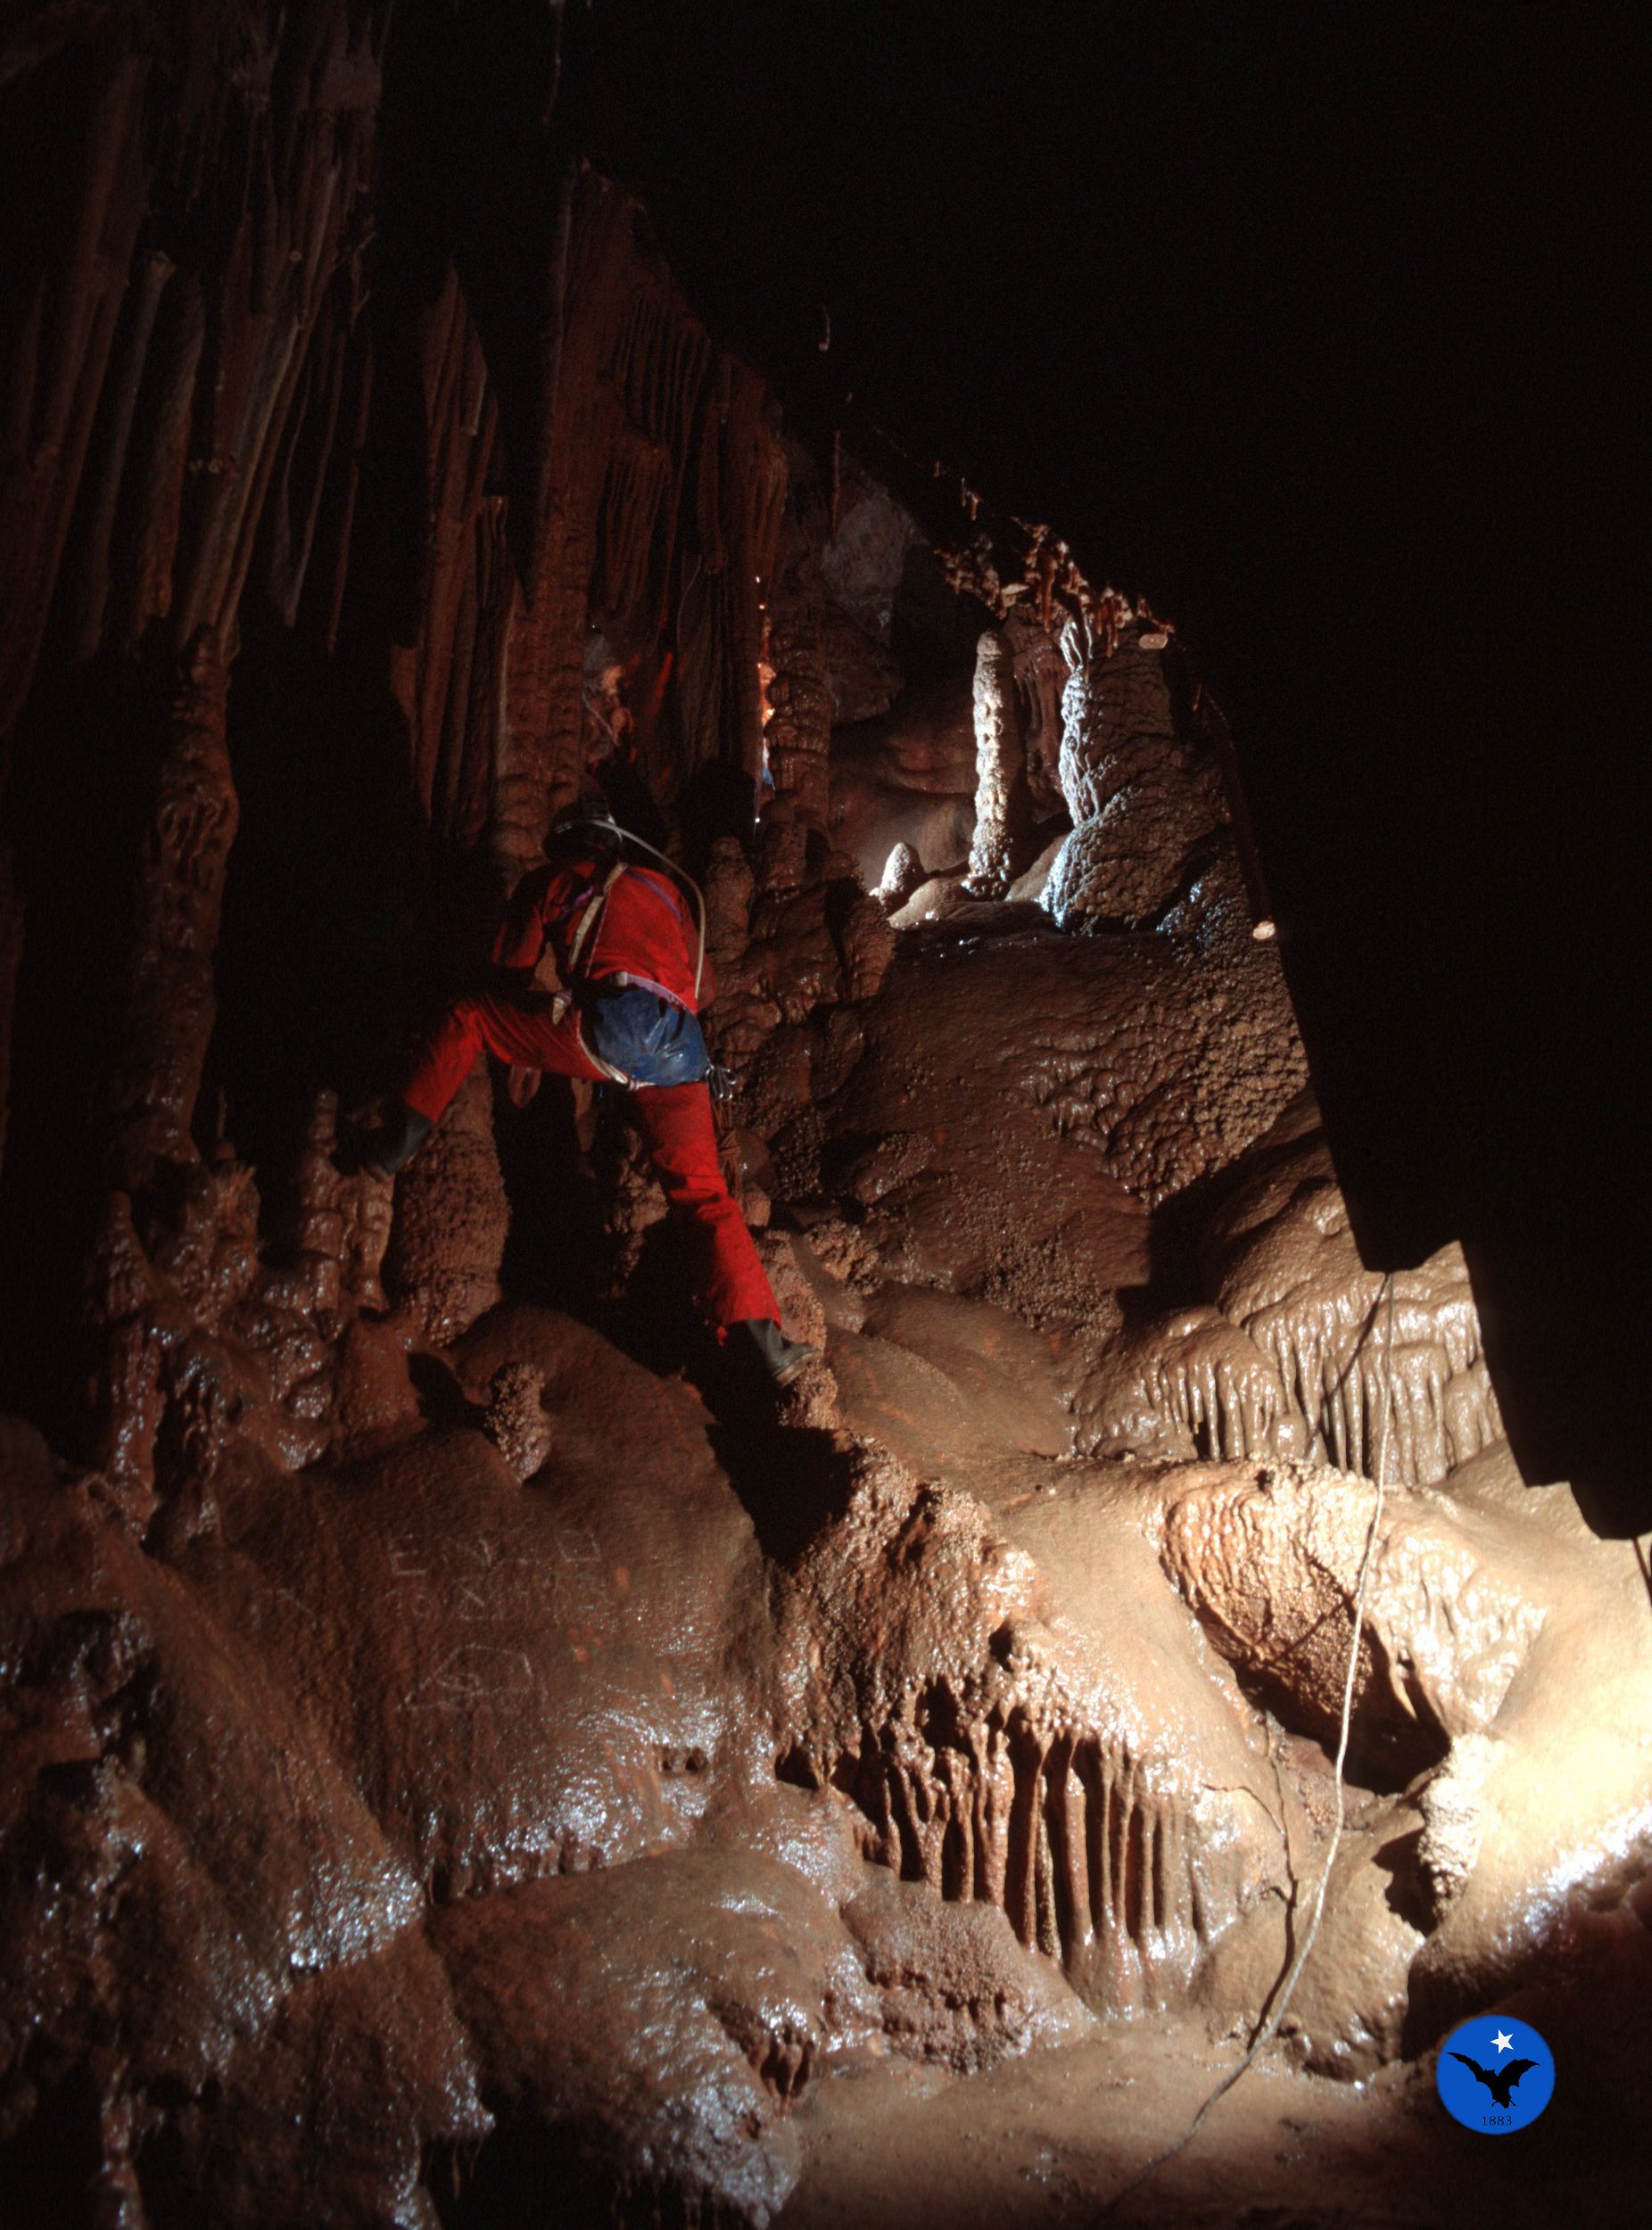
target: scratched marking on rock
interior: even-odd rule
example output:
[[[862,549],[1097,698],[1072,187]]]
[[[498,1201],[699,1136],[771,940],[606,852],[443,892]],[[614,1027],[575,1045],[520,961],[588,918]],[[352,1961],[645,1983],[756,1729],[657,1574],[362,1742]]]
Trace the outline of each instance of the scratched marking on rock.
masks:
[[[386,1546],[391,1575],[397,1580],[423,1580],[428,1577],[428,1566],[417,1561],[419,1553],[418,1545],[411,1535],[403,1534],[393,1538]]]
[[[536,1693],[533,1664],[525,1650],[481,1642],[464,1642],[445,1652],[438,1664],[409,1692],[408,1708],[421,1711],[451,1710],[486,1697],[524,1697]]]

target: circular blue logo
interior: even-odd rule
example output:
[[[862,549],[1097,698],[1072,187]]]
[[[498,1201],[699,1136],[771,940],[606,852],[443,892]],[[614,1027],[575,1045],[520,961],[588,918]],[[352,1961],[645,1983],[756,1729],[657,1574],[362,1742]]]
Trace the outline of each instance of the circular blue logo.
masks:
[[[1483,2134],[1503,2135],[1527,2127],[1541,2114],[1552,2097],[1555,2077],[1553,2056],[1545,2040],[1529,2025],[1508,2015],[1474,2017],[1454,2030],[1441,2046],[1436,2077],[1439,2096],[1449,2112],[1466,2127]]]

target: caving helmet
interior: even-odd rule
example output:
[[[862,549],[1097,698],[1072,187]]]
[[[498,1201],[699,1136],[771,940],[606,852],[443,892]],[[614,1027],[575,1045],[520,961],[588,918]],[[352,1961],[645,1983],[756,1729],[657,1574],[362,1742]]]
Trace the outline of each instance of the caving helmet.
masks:
[[[606,799],[599,794],[588,794],[563,805],[553,816],[544,842],[547,851],[576,842],[587,844],[604,851],[620,852],[630,834],[619,826]]]

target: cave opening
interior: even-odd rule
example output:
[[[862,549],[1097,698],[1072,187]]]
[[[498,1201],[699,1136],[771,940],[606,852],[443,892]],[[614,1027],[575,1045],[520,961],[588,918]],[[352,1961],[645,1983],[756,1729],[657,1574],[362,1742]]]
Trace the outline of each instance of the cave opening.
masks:
[[[1381,11],[830,6],[306,0],[281,8],[21,4],[0,45],[0,2222],[147,2225],[1051,2225],[1086,2219],[1425,2224],[1640,2219],[1635,2121],[1652,2052],[1652,1650],[1639,1416],[1646,1199],[1631,1085],[1640,757],[1623,744],[1621,353],[1591,370],[1590,311],[1615,306],[1618,35],[1559,7],[1384,21]],[[1522,2148],[1466,2143],[1435,2075],[1495,2020],[1541,2032],[1561,2079]],[[1259,2069],[1170,2157],[1314,1930],[1313,1949]]]

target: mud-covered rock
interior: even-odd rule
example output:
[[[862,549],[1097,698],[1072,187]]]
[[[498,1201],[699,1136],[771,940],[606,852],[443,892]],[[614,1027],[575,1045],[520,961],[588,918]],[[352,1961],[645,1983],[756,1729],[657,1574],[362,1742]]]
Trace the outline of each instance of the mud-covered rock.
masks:
[[[763,2229],[781,2209],[797,2176],[797,2147],[786,2118],[828,2054],[864,2042],[879,2031],[880,2010],[851,1939],[830,1906],[791,1868],[723,1848],[643,1858],[609,1873],[563,1878],[475,1900],[435,1917],[430,1936],[451,1977],[458,2014],[475,2043],[482,2089],[500,2127],[472,2168],[484,2192],[506,2152],[556,2138],[591,2186]]]
[[[1402,1780],[1438,1761],[1452,1740],[1491,1726],[1545,1620],[1546,1606],[1524,1560],[1460,1524],[1438,1502],[1397,1489],[1386,1496],[1377,1532],[1376,1489],[1368,1482],[1304,1463],[1225,1467],[1218,1479],[1182,1494],[1165,1511],[1162,1555],[1167,1571],[1224,1652],[1276,1698],[1282,1715],[1326,1741],[1335,1741],[1360,1569],[1370,1538],[1370,1567],[1355,1688],[1358,1753]]]
[[[861,1813],[867,1854],[952,1902],[997,1904],[1022,1945],[1056,1959],[1080,1995],[1107,2011],[1134,2011],[1184,1994],[1209,1952],[1273,1880],[1278,1853],[1272,1835],[1260,1842],[1247,1802],[1265,1805],[1261,1761],[1203,1662],[1171,1675],[1159,1648],[1190,1639],[1186,1615],[1152,1573],[1147,1533],[1127,1521],[1109,1529],[1108,1549],[1129,1576],[1072,1584],[1070,1528],[1060,1543],[1034,1529],[1050,1560],[1028,1549],[1028,1527],[1004,1528],[983,1502],[955,1488],[920,1487],[891,1459],[864,1448],[854,1458],[853,1489],[843,1516],[819,1533],[796,1567],[781,1611],[781,1708],[797,1771],[848,1790]],[[1129,1668],[1092,1586],[1128,1605]],[[1194,1779],[1184,1764],[1194,1723],[1203,1765]]]
[[[3,1813],[0,1816],[0,2086],[16,2187],[26,2191],[63,2133],[52,2085],[76,2067],[95,2110],[79,2173],[117,2193],[145,2156],[173,2160],[178,2185],[226,2223],[270,2223],[296,2193],[309,2193],[313,2220],[343,2224],[358,2201],[385,2209],[417,2181],[420,2133],[480,2127],[460,2043],[407,1937],[423,1904],[417,1874],[319,1738],[317,1724],[247,1622],[227,1616],[194,1582],[148,1560],[93,1480],[53,1476],[24,1450],[9,1462],[0,1504],[0,1660],[7,1669]],[[308,2141],[343,2108],[354,2129],[335,2174]],[[331,2087],[314,2059],[321,2038],[329,2058],[374,2071],[365,2090]],[[258,2141],[238,2160],[235,2132]]]
[[[484,1066],[480,1068],[459,1092],[440,1124],[398,1181],[394,1222],[385,1264],[388,1288],[432,1340],[441,1345],[458,1336],[500,1300],[499,1277],[509,1219],[509,1209],[493,1139],[491,1084]]]
[[[1302,1085],[1302,1061],[1276,956],[1259,946],[1234,956],[1201,957],[1145,937],[1075,940],[1028,929],[978,940],[951,937],[945,925],[904,946],[866,1020],[867,1048],[830,1111],[833,1129],[864,1141],[928,1135],[936,1148],[929,1167],[880,1196],[872,1236],[899,1276],[968,1292],[985,1289],[1037,1317],[1082,1316],[1104,1294],[1141,1282],[1146,1209],[1229,1164],[1267,1131]]]
[[[971,2074],[1029,2048],[1068,2044],[1092,2032],[1094,2019],[1050,1964],[1018,1944],[1003,1910],[990,1904],[941,1904],[916,1886],[880,1869],[869,1870],[863,1885],[843,1908],[843,1920],[861,1951],[868,1978],[879,1991],[880,2024],[895,2049]]]

